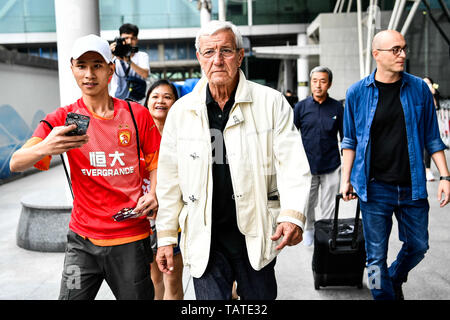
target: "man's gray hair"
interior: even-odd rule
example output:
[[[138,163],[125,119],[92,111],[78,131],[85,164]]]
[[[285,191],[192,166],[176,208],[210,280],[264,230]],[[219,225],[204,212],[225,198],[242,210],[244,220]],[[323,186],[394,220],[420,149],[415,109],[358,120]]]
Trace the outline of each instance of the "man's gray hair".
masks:
[[[241,49],[243,46],[243,41],[242,36],[240,32],[236,26],[230,22],[224,21],[212,20],[205,25],[197,32],[195,42],[195,47],[198,52],[200,48],[199,40],[201,36],[209,36],[214,34],[219,31],[224,30],[231,30],[234,34],[236,45],[236,49]]]
[[[332,71],[328,68],[324,66],[318,66],[314,68],[313,68],[310,73],[310,78],[312,77],[313,73],[318,72],[324,72],[328,74],[328,78],[330,83],[332,83],[333,76]]]

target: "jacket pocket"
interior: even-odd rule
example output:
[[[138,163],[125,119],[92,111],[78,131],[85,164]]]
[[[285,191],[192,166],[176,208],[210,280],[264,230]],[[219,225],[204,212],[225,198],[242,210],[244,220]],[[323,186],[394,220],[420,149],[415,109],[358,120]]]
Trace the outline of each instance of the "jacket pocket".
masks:
[[[271,236],[275,233],[277,226],[277,219],[279,215],[280,211],[280,200],[268,200],[267,205],[267,209],[268,213],[267,218],[267,229],[266,227],[267,232],[265,238],[266,243],[265,246],[264,257],[269,260],[272,254],[275,249],[274,248],[281,242],[282,238],[275,241],[271,240]]]
[[[322,122],[322,126],[323,130],[327,132],[332,131],[335,125],[336,121],[335,119],[331,118],[324,118]]]
[[[190,198],[190,201],[198,200],[206,179],[208,164],[208,155],[206,143],[204,140],[197,139],[190,139],[180,139],[178,143],[178,152],[180,156],[178,159],[179,177],[180,186],[183,194]]]

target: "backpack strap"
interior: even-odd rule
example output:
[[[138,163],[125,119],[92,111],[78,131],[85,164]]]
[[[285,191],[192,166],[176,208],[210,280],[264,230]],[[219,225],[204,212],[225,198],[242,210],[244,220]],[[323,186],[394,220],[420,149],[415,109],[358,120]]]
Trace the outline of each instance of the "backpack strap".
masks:
[[[73,200],[74,198],[74,196],[71,181],[67,168],[65,162],[64,158],[62,154],[60,154],[60,155],[63,165],[65,173],[68,183],[72,196]],[[41,120],[40,122],[44,123],[52,130],[53,130],[53,126],[47,121],[45,120]]]
[[[132,119],[135,129],[136,133],[137,147],[137,151],[139,168],[140,170],[140,142],[138,129],[137,125],[132,109],[129,99],[126,99]]]
[[[115,61],[119,60],[120,63],[123,71],[124,71],[124,76],[120,76],[117,72],[117,69],[115,69],[115,74],[119,77],[123,78],[127,78],[130,71],[131,65],[131,61],[130,64],[129,63],[128,67],[126,67],[125,62],[119,59],[116,59]]]
[[[127,77],[130,71],[131,65],[131,60],[127,67],[125,66],[125,62],[123,60],[119,60],[121,64],[125,74],[125,77]]]

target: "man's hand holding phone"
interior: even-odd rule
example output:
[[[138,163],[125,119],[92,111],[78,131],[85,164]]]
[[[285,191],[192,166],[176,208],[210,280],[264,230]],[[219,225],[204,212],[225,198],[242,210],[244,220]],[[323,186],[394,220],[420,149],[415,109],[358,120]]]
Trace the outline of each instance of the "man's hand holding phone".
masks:
[[[68,151],[72,149],[79,148],[83,145],[88,142],[89,138],[86,133],[89,126],[90,118],[91,117],[83,115],[69,112],[66,117],[65,126],[55,127],[43,142],[44,142],[50,155],[60,154]]]
[[[66,135],[71,136],[77,136],[86,135],[89,125],[90,121],[90,117],[88,116],[75,113],[69,112],[66,117],[65,126],[68,126],[74,124],[76,125],[76,128],[66,133]]]
[[[141,215],[146,215],[148,220],[157,218],[156,217],[157,212],[158,208],[158,204],[155,192],[148,192],[139,198],[136,207],[134,211],[140,214]]]
[[[124,208],[112,216],[114,220],[119,222],[131,218],[135,218],[146,215],[148,219],[155,219],[156,217],[158,205],[157,203],[156,194],[149,192],[140,197],[135,208]]]
[[[68,151],[72,149],[79,148],[89,141],[88,135],[74,136],[68,136],[67,133],[77,129],[76,124],[72,124],[68,126],[64,126],[54,127],[50,134],[41,142],[43,144],[40,146],[44,147],[43,152],[43,156],[48,155],[56,155],[61,154]]]

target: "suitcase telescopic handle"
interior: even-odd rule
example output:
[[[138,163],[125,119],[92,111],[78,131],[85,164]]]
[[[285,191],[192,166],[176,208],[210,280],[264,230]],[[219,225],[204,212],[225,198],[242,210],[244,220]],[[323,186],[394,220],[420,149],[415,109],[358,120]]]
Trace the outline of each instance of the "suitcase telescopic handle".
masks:
[[[344,196],[340,193],[336,195],[335,202],[335,212],[332,231],[332,238],[330,243],[330,247],[333,251],[336,247],[337,238],[338,232],[338,225],[339,209],[339,205],[340,201],[343,197]],[[356,250],[357,244],[357,239],[358,235],[360,210],[360,206],[359,197],[357,200],[357,204],[355,218],[355,223],[353,232],[351,248]],[[358,197],[356,193],[353,192],[348,195],[352,195]]]

